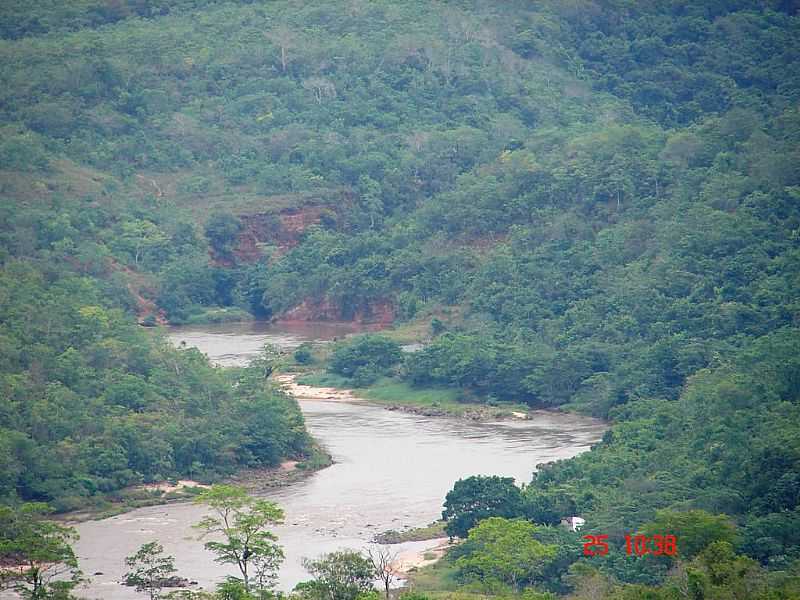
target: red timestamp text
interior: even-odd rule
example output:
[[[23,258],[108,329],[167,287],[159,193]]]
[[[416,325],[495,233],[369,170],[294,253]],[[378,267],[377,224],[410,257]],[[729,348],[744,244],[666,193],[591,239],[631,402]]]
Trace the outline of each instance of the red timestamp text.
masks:
[[[650,537],[641,534],[633,536],[629,534],[625,536],[625,547],[627,555],[645,556],[649,554],[655,556],[673,556],[677,554],[677,538],[673,535],[661,535],[657,534]],[[608,534],[600,535],[586,535],[581,538],[588,541],[583,544],[583,556],[604,556],[609,553]]]

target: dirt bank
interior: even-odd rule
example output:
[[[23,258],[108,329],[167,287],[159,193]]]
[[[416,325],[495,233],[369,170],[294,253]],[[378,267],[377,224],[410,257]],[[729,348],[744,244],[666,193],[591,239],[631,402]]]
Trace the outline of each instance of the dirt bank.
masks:
[[[285,391],[294,397],[299,400],[308,400],[338,402],[355,403],[363,403],[364,400],[355,396],[351,390],[328,387],[318,387],[296,383],[297,374],[282,374],[276,376],[274,379],[279,382]]]
[[[403,577],[407,575],[411,572],[434,563],[441,559],[448,549],[452,547],[449,538],[446,537],[430,540],[431,545],[421,549],[417,549],[401,552],[393,563],[393,568],[396,575]]]

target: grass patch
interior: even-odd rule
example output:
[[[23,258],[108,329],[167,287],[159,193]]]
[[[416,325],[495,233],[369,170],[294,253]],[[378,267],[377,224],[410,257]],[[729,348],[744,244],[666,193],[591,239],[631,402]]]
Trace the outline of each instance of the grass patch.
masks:
[[[464,306],[444,306],[434,303],[425,306],[410,320],[394,324],[391,329],[384,330],[380,333],[402,344],[417,342],[429,342],[435,335],[432,329],[431,323],[434,318],[439,320],[444,326],[446,331],[461,326],[464,321]]]
[[[525,595],[525,593],[514,595],[509,592],[496,594],[485,591],[467,591],[468,588],[462,588],[457,591],[441,591],[429,590],[425,592],[425,595],[432,600],[487,600],[491,598],[499,600],[512,600],[516,599],[525,600],[538,600],[538,596],[531,597]],[[556,596],[548,596],[544,597],[556,600]]]
[[[499,582],[485,581],[476,581],[469,583],[459,581],[453,558],[447,553],[443,558],[436,562],[427,566],[410,570],[407,589],[413,592],[422,594],[432,600],[485,600],[489,599],[500,600],[556,600],[556,596],[546,592],[542,592],[535,588],[527,588],[516,594],[511,588]]]
[[[415,387],[404,381],[391,377],[383,377],[370,386],[359,388],[354,386],[352,380],[339,375],[323,371],[316,371],[303,374],[297,377],[297,383],[318,387],[326,387],[352,390],[355,395],[376,404],[396,407],[400,406],[419,410],[420,414],[435,415],[468,416],[472,418],[487,419],[508,417],[512,412],[527,412],[530,407],[519,403],[496,402],[491,405],[481,402],[479,398],[472,397],[463,390],[456,388]]]
[[[315,442],[312,445],[307,458],[297,464],[297,469],[309,471],[316,471],[331,465],[333,461],[331,455]]]
[[[428,566],[423,567],[411,572],[409,575],[410,588],[417,592],[422,592],[427,594],[430,592],[455,592],[463,586],[456,578],[456,570],[451,561],[446,556],[444,558]]]
[[[316,387],[330,387],[344,389],[352,389],[352,384],[348,378],[335,374],[322,371],[316,371],[301,375],[296,379],[297,383],[304,385],[308,385]]]
[[[444,414],[455,416],[468,416],[472,418],[487,419],[508,417],[512,412],[527,412],[529,407],[523,404],[507,402],[496,402],[490,405],[482,402],[481,398],[471,396],[462,389],[452,388],[415,387],[403,381],[391,378],[383,378],[367,388],[354,390],[357,395],[379,404],[411,407],[420,409],[422,413],[431,415]]]
[[[166,500],[174,500],[185,499],[196,496],[203,492],[206,488],[198,486],[183,486],[178,489],[165,493],[162,497]]]
[[[448,535],[444,532],[445,521],[437,521],[427,526],[414,528],[403,531],[390,530],[382,533],[375,536],[375,542],[381,544],[393,544],[414,541],[421,541],[445,537]]]
[[[453,408],[464,407],[459,401],[462,395],[460,390],[451,388],[421,388],[413,387],[405,382],[389,378],[384,378],[379,380],[374,384],[366,388],[358,389],[359,395],[379,403],[400,404],[440,408]]]
[[[351,379],[328,372],[318,371],[301,375],[297,379],[297,383],[318,387],[329,387],[341,389],[351,389],[358,396],[379,404],[411,406],[441,410],[448,413],[462,414],[469,405],[465,405],[458,400],[462,397],[461,391],[457,389],[437,388],[419,388],[413,387],[407,383],[393,378],[382,378],[370,386],[362,388],[354,387]]]

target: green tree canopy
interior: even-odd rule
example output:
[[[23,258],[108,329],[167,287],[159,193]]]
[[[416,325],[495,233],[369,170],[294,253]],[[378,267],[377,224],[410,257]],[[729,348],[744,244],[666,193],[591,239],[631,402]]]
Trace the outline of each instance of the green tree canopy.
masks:
[[[25,503],[16,508],[0,506],[0,559],[5,566],[0,572],[0,587],[14,591],[27,600],[43,600],[51,598],[66,599],[70,597],[70,592],[80,583],[82,575],[72,545],[78,539],[75,530],[48,520],[46,516],[51,511],[47,505],[39,503]]]
[[[523,587],[536,583],[544,568],[545,563],[556,555],[556,547],[539,542],[534,536],[537,530],[536,526],[529,522],[521,519],[507,519],[500,517],[487,517],[471,529],[455,563],[459,576],[468,581],[478,581],[486,585],[499,581],[518,593]]]
[[[514,484],[513,478],[494,476],[472,476],[457,481],[445,499],[442,517],[446,522],[445,530],[450,536],[467,537],[467,533],[481,520],[490,517],[500,517],[511,518],[521,515],[522,498],[520,489]]]
[[[364,379],[374,378],[385,372],[400,361],[402,357],[402,352],[398,343],[385,336],[376,334],[365,334],[337,344],[330,359],[329,369],[333,372],[348,377],[354,377],[358,376]]]
[[[151,600],[157,600],[161,595],[161,591],[165,585],[167,579],[176,573],[173,556],[165,556],[163,546],[159,543],[154,541],[143,544],[135,554],[127,557],[125,561],[130,570],[123,577],[127,585],[132,585],[140,592],[147,592]]]
[[[723,542],[730,544],[736,542],[736,528],[727,515],[714,515],[702,510],[691,510],[683,512],[668,510],[661,510],[656,512],[654,520],[643,525],[642,533],[648,536],[657,535],[674,535],[677,540],[678,555],[684,560],[688,560],[696,556],[712,543]]]
[[[266,528],[283,521],[283,512],[275,503],[254,498],[243,488],[218,483],[196,497],[195,502],[209,506],[213,514],[204,518],[194,526],[201,531],[203,538],[210,535],[221,536],[221,541],[213,540],[205,542],[205,547],[216,555],[215,562],[236,565],[242,578],[230,578],[241,582],[246,592],[268,590],[274,586],[278,570],[284,556],[281,547],[276,543],[277,537]]]
[[[300,583],[295,589],[301,596],[310,600],[355,600],[361,595],[375,590],[373,585],[377,575],[374,565],[370,559],[355,551],[337,551],[315,559],[304,559],[303,564],[307,571],[315,578],[311,581]]]

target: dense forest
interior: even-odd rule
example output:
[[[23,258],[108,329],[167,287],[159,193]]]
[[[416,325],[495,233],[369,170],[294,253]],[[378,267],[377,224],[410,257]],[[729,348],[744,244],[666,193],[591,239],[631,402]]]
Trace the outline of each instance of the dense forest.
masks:
[[[173,0],[81,0],[69,3],[5,1],[0,8],[0,496],[4,503],[47,502],[60,511],[78,508],[132,484],[182,476],[213,480],[244,466],[267,466],[311,451],[297,404],[265,380],[268,362],[232,372],[214,369],[198,351],[172,348],[147,325],[286,316],[387,321],[425,331],[423,350],[406,355],[380,335],[339,344],[328,369],[363,387],[389,376],[416,388],[448,388],[484,404],[509,401],[606,417],[613,425],[599,446],[577,458],[541,466],[521,492],[482,487],[478,494],[514,496],[510,504],[483,512],[447,564],[465,593],[490,580],[497,595],[531,588],[582,598],[794,598],[799,593],[800,403],[800,5],[790,0],[669,1],[583,0],[528,2],[338,0],[334,2]],[[690,543],[680,561],[619,556],[581,561],[579,538],[552,528],[566,514],[581,514],[590,534],[605,534],[619,547],[629,532],[675,529]],[[530,559],[545,566],[507,580],[489,567],[505,536],[538,539]]]
[[[205,356],[195,349],[174,349],[165,341],[152,339],[110,299],[114,298],[91,278],[67,271],[61,262],[49,262],[46,257],[8,258],[2,276],[2,396],[0,496],[4,501],[25,500],[51,502],[59,511],[80,508],[96,497],[134,484],[187,476],[203,479],[244,467],[276,465],[284,456],[302,456],[310,444],[296,403],[264,382],[263,366],[254,365],[233,376],[210,367]]]

